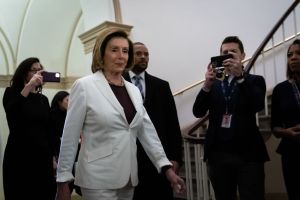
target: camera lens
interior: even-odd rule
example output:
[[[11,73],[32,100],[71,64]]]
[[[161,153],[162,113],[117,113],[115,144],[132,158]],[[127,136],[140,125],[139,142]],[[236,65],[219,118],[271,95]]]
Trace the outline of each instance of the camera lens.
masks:
[[[218,71],[216,74],[216,78],[222,78],[223,74],[223,72],[222,71]]]

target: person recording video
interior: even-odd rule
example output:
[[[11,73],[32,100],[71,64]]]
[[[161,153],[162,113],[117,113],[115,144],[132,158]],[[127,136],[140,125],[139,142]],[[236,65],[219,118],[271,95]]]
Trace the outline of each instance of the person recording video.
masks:
[[[6,200],[24,199],[24,193],[31,199],[53,200],[55,196],[56,188],[54,165],[55,157],[53,141],[54,141],[52,132],[51,134],[50,109],[48,98],[42,94],[43,76],[42,77],[43,67],[38,58],[31,57],[22,61],[17,68],[10,82],[10,86],[5,89],[3,100],[3,104],[6,114],[7,121],[9,128],[9,134],[7,144],[5,150],[3,164],[3,177],[4,195]]]
[[[196,99],[193,106],[193,112],[194,116],[199,118],[204,117],[209,111],[209,125],[205,139],[204,152],[204,159],[207,163],[208,169],[208,174],[214,190],[216,200],[236,200],[238,190],[240,200],[264,200],[264,162],[269,160],[268,154],[261,134],[256,123],[256,113],[264,108],[264,104],[266,89],[265,79],[262,76],[254,75],[244,72],[242,61],[245,57],[244,47],[240,39],[236,36],[228,36],[223,40],[220,50],[221,55],[231,54],[232,58],[225,59],[222,63],[224,67],[224,75],[223,79],[216,79],[216,72],[210,64],[205,75],[205,82]]]

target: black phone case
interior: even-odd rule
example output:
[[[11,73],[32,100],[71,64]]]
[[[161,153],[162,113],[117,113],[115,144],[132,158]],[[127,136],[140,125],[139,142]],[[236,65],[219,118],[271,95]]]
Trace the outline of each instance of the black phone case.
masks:
[[[42,74],[43,78],[43,82],[60,82],[60,73],[58,72],[43,72]]]
[[[233,58],[233,55],[231,54],[226,54],[224,55],[223,55],[211,57],[211,63],[213,67],[221,67],[224,60],[231,58]]]

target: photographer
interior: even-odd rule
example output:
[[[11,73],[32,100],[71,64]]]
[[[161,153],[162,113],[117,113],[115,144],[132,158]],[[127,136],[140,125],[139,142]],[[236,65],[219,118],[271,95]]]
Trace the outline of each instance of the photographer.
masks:
[[[224,67],[223,75],[218,74],[217,78],[212,64],[209,65],[205,77],[205,82],[203,87],[196,98],[193,108],[193,114],[197,117],[204,117],[209,111],[209,125],[206,136],[204,150],[204,160],[207,161],[208,171],[208,175],[211,181],[215,194],[216,200],[233,200],[237,199],[237,189],[238,191],[240,200],[264,200],[264,162],[269,159],[265,145],[256,123],[256,113],[264,108],[264,103],[266,87],[264,78],[261,76],[244,73],[243,68],[242,61],[245,57],[243,45],[239,38],[235,36],[229,36],[224,39],[221,45],[220,51],[220,55],[231,54],[232,58],[225,59],[222,63]]]
[[[24,199],[24,195],[31,199],[53,200],[55,196],[56,187],[54,171],[54,158],[53,135],[50,131],[51,130],[50,115],[50,108],[48,98],[41,93],[44,80],[42,75],[43,67],[38,58],[31,57],[22,61],[17,68],[13,76],[9,86],[5,90],[3,98],[3,104],[6,114],[7,121],[9,128],[9,134],[7,144],[5,150],[3,164],[3,177],[4,195],[6,200]]]

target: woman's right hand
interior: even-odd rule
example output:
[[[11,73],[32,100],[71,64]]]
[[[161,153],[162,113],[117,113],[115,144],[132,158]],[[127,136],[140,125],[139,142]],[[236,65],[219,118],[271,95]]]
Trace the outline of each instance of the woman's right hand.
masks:
[[[69,188],[69,184],[68,182],[64,182],[62,183],[57,183],[57,191],[55,200],[71,200],[71,196]]]
[[[43,78],[42,74],[43,70],[39,70],[41,71],[37,71],[31,78],[27,84],[28,84],[34,88],[43,84]]]
[[[41,71],[38,71],[34,74],[32,76],[28,82],[26,83],[25,84],[25,85],[22,91],[21,92],[21,96],[22,94],[25,98],[26,97],[28,96],[30,92],[35,91],[37,87],[43,84],[43,78],[41,74],[43,71],[44,70],[39,70]]]

